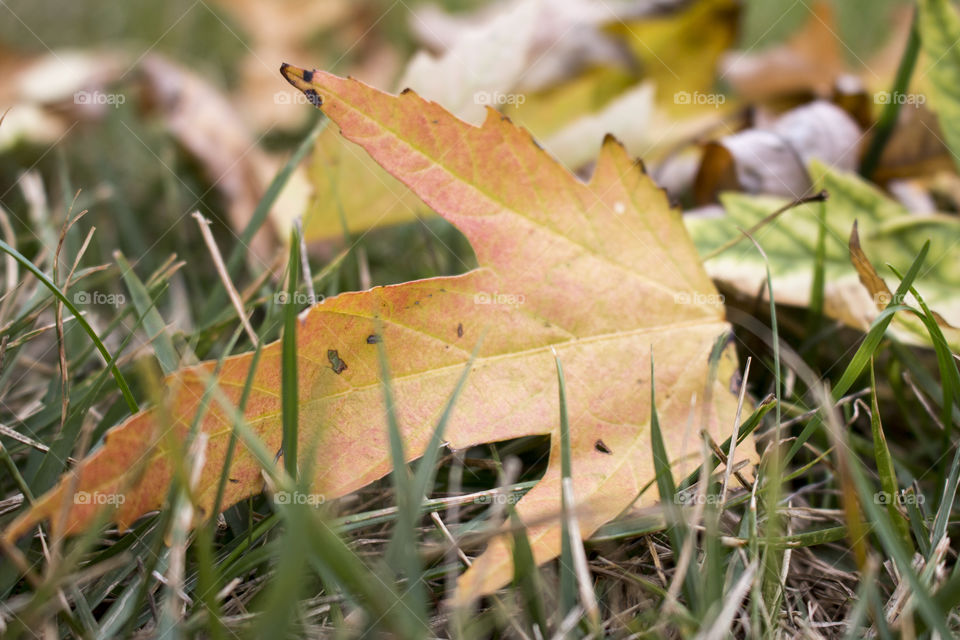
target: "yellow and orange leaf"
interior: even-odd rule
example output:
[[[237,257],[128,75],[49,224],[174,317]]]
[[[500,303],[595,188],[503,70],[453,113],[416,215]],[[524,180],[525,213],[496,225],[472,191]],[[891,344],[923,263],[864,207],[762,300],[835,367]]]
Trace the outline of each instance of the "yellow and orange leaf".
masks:
[[[391,364],[395,407],[409,458],[420,457],[464,366],[481,339],[474,365],[447,428],[449,446],[457,448],[529,435],[558,433],[559,413],[554,350],[564,365],[580,531],[584,538],[631,506],[654,475],[650,441],[649,366],[655,356],[657,405],[668,452],[673,460],[698,453],[697,429],[688,427],[691,410],[718,441],[732,430],[737,402],[729,387],[737,362],[729,346],[708,394],[708,360],[716,339],[728,332],[722,301],[702,265],[677,211],[670,208],[665,195],[612,137],[605,141],[591,182],[583,183],[540,148],[528,133],[491,109],[481,127],[470,126],[410,91],[394,97],[352,80],[283,65],[284,76],[319,105],[344,134],[467,236],[481,266],[464,275],[411,282],[328,298],[305,313],[298,328],[300,451],[314,451],[314,490],[333,500],[388,474],[391,464],[376,343],[382,339]],[[62,533],[78,532],[92,525],[97,505],[71,500],[70,492],[123,492],[125,499],[112,515],[120,527],[163,505],[182,442],[192,422],[214,363],[203,363],[170,376],[165,411],[145,410],[109,432],[103,445],[13,523],[3,535],[11,542],[44,518],[55,520],[65,504]],[[560,550],[560,489],[559,438],[553,436],[551,458],[544,478],[517,504],[538,563],[556,557]],[[263,349],[244,416],[270,451],[281,449],[280,343],[272,343]],[[231,428],[229,414],[213,402],[199,424],[209,439],[196,497],[202,509],[212,508]],[[461,593],[487,593],[512,577],[508,543],[497,538],[461,579]],[[227,483],[224,508],[264,489],[259,466],[251,454],[239,447]],[[218,376],[219,386],[231,402],[238,403],[253,359],[250,353],[227,358]],[[693,456],[678,464],[678,474],[698,463]],[[141,460],[147,460],[146,473],[130,477]],[[752,444],[741,448],[740,458],[752,457]],[[694,403],[712,396],[710,407]]]

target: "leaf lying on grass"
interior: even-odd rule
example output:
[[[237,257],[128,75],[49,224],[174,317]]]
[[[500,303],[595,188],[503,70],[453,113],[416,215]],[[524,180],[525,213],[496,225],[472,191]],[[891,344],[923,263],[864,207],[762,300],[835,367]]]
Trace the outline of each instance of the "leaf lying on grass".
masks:
[[[864,331],[890,301],[882,291],[870,292],[862,286],[852,262],[847,241],[856,222],[865,256],[873,264],[889,263],[903,271],[911,264],[925,241],[931,240],[929,264],[916,284],[928,302],[951,324],[960,325],[960,272],[954,247],[960,240],[960,219],[947,215],[911,215],[905,208],[857,176],[828,169],[815,161],[811,166],[815,189],[825,189],[830,196],[825,202],[790,208],[754,234],[768,255],[778,303],[800,306],[809,305],[819,226],[818,207],[826,206],[824,314]],[[687,218],[687,227],[703,256],[742,236],[738,228],[747,229],[787,203],[772,197],[727,193],[721,199],[727,214],[720,218]],[[766,266],[753,249],[744,244],[729,249],[706,261],[707,270],[715,279],[747,296],[755,296],[766,278]],[[898,313],[890,328],[902,339],[917,344],[927,344],[930,337],[919,321]],[[960,343],[960,334],[950,331],[946,338],[956,349]],[[889,281],[895,289],[898,281],[885,269]]]
[[[298,329],[299,450],[313,456],[313,489],[328,500],[359,489],[392,470],[377,351],[379,341],[389,354],[395,411],[408,459],[422,455],[444,406],[473,350],[477,349],[473,368],[446,428],[453,448],[536,434],[553,434],[551,459],[544,477],[518,504],[536,561],[542,563],[560,552],[559,392],[552,349],[564,364],[580,533],[586,537],[628,508],[655,474],[649,444],[651,350],[657,361],[656,401],[670,459],[700,450],[695,435],[686,440],[688,415],[693,409],[718,442],[732,429],[737,399],[729,390],[736,363],[732,346],[724,350],[714,388],[707,392],[708,363],[715,340],[728,331],[723,306],[682,223],[664,195],[612,137],[605,142],[591,182],[583,184],[536,145],[528,134],[491,109],[482,127],[470,126],[410,91],[394,98],[356,81],[284,66],[283,75],[312,99],[342,131],[469,238],[481,267],[464,275],[423,280],[328,298],[301,317]],[[124,494],[112,518],[123,528],[147,511],[160,508],[214,363],[202,363],[167,378],[168,397],[161,409],[139,413],[109,433],[102,447],[9,527],[4,536],[10,542],[65,507],[63,533],[79,532],[92,524],[97,501],[78,504],[69,493]],[[280,342],[263,347],[244,415],[271,452],[281,446]],[[228,412],[213,402],[199,425],[210,441],[195,497],[200,509],[212,508],[231,429]],[[496,539],[461,580],[461,593],[489,592],[510,580],[512,559],[506,540]],[[237,450],[221,506],[226,507],[264,490],[259,466],[249,451]],[[218,379],[223,395],[237,404],[253,355],[243,354],[224,360]],[[690,406],[694,398],[713,397],[713,406]],[[677,466],[681,476],[697,463],[692,458]],[[739,446],[740,459],[751,456],[752,443]],[[133,473],[145,461],[144,473]]]

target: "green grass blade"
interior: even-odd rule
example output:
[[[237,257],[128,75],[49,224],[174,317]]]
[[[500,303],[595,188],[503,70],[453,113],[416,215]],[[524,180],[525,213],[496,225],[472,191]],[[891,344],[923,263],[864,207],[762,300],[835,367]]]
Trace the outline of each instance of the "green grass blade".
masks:
[[[873,364],[871,360],[870,370],[871,386],[872,390],[871,399],[871,414],[870,418],[876,468],[881,482],[882,495],[886,500],[887,511],[906,549],[913,553],[913,545],[908,523],[897,507],[900,492],[892,457],[889,450],[881,422],[879,406],[877,398],[877,388]]]
[[[941,329],[937,318],[915,287],[910,286],[910,291],[918,301],[923,313],[918,315],[923,322],[930,336],[937,359],[942,381],[942,418],[944,426],[948,431],[945,435],[948,443],[952,427],[952,411],[955,403],[960,404],[960,369]],[[899,272],[891,266],[891,270],[900,277]]]
[[[507,503],[506,508],[508,512],[512,528],[512,538],[513,542],[512,553],[514,567],[513,586],[518,591],[523,603],[523,610],[531,624],[533,637],[544,637],[547,632],[547,625],[539,577],[539,569],[535,561],[526,530],[513,505]]]
[[[768,396],[759,403],[753,413],[741,424],[737,434],[737,445],[741,443],[755,431],[769,411],[774,408],[776,401],[773,396]],[[691,472],[677,487],[681,491],[688,488],[696,482],[700,473],[699,469]],[[708,464],[711,471],[717,467],[721,461],[717,455],[711,454]],[[719,447],[722,452],[729,452],[731,440],[729,436]]]
[[[123,254],[117,250],[114,256],[120,268],[122,277],[131,295],[131,299],[138,314],[143,317],[143,325],[149,337],[158,361],[165,375],[172,373],[179,367],[180,357],[167,330],[167,326],[156,307],[155,301],[151,297],[147,288],[135,272]]]
[[[782,434],[781,423],[781,413],[783,384],[781,369],[780,342],[775,297],[772,285],[773,280],[768,257],[756,240],[747,233],[743,232],[753,243],[764,260],[766,273],[766,287],[769,299],[774,370],[775,417],[773,443],[761,471],[765,479],[763,493],[767,514],[764,538],[767,543],[763,549],[761,559],[761,579],[763,600],[767,610],[767,619],[774,620],[783,597],[783,588],[780,577],[783,560],[783,552],[769,544],[780,535],[780,520],[778,510],[782,493],[782,470],[784,466],[781,451]]]
[[[199,597],[206,609],[208,617],[206,629],[214,640],[226,639],[227,630],[221,619],[221,610],[218,595],[223,586],[223,582],[220,569],[216,562],[213,546],[216,533],[216,524],[231,466],[236,442],[236,433],[232,430],[219,480],[213,507],[208,515],[209,521],[208,525],[199,527],[194,545],[197,558],[197,585]],[[259,342],[252,359],[238,408],[239,413],[244,411],[261,352],[261,346]],[[223,353],[225,357],[231,353],[243,332],[243,327],[238,327]],[[220,358],[217,368],[221,366],[223,358]]]
[[[310,548],[315,561],[321,563],[341,587],[353,595],[363,606],[368,615],[377,625],[386,629],[395,637],[416,640],[430,635],[431,631],[425,621],[408,607],[407,600],[390,585],[391,580],[368,569],[358,557],[323,519],[320,511],[310,510],[312,522],[308,523]]]
[[[670,460],[664,442],[656,408],[655,391],[655,369],[653,357],[651,352],[650,398],[651,408],[650,422],[651,426],[651,449],[661,507],[663,508],[667,524],[667,532],[675,560],[679,558],[688,532],[676,502],[677,489],[672,472]],[[696,568],[695,563],[690,563],[687,573],[687,578],[682,585],[689,607],[700,600],[696,597],[697,591]]]
[[[910,309],[902,305],[892,304],[878,314],[860,345],[832,390],[832,396],[836,402],[845,395],[861,375],[877,352],[895,313]],[[893,297],[894,302],[903,299],[917,275],[929,250],[930,244],[928,240],[923,247],[899,285]],[[817,416],[808,423],[796,438],[785,458],[784,464],[788,464],[812,435],[823,427],[821,417]]]
[[[220,512],[232,462],[236,448],[237,434],[235,430],[231,431],[223,466],[218,483],[217,491],[210,517],[215,518]],[[254,350],[250,365],[238,407],[239,412],[244,412],[252,390],[253,382],[262,352],[262,340]],[[239,327],[236,335],[238,338],[243,327]]]
[[[956,498],[960,471],[960,448],[956,448],[947,478],[931,532],[931,551],[946,535],[950,518]]]
[[[0,249],[16,259],[18,263],[29,271],[55,296],[64,304],[91,339],[105,362],[109,363],[113,360],[109,352],[95,331],[76,307],[50,278],[18,251],[4,241],[0,239]],[[136,413],[139,409],[138,405],[133,397],[128,384],[117,366],[113,363],[110,367],[117,384],[131,412]]]
[[[256,623],[254,637],[263,638],[271,637],[282,638],[289,637],[294,631],[299,605],[299,601],[305,589],[308,573],[308,565],[304,561],[310,554],[310,538],[313,532],[313,523],[310,516],[314,509],[308,504],[287,504],[282,508],[285,524],[282,541],[278,548],[278,556],[273,577],[263,598],[259,617]]]
[[[412,481],[406,459],[403,437],[397,417],[392,390],[392,379],[384,343],[381,339],[377,344],[381,373],[391,458],[393,466],[392,476],[397,506],[397,520],[386,554],[386,562],[396,574],[405,578],[407,583],[403,598],[405,605],[419,620],[426,620],[426,597],[422,582],[422,570],[419,555],[416,551],[416,523],[419,517],[422,497],[412,494]],[[383,331],[378,328],[377,334],[383,336]]]
[[[298,398],[297,305],[293,303],[297,298],[300,265],[299,242],[295,230],[291,235],[288,268],[287,294],[283,311],[282,361],[281,382],[282,405],[283,455],[285,470],[290,477],[296,479],[298,475],[298,454],[299,406]]]
[[[881,509],[874,497],[874,492],[861,467],[860,461],[844,443],[843,428],[835,419],[831,425],[831,430],[840,445],[835,448],[836,455],[845,457],[846,467],[849,471],[849,476],[859,497],[858,501],[887,554],[896,564],[901,576],[908,582],[915,605],[926,623],[944,637],[952,637],[952,633],[947,626],[945,612],[940,610],[927,588],[920,579],[912,565],[912,556],[902,544],[896,528],[885,509]],[[824,391],[821,402],[826,412],[830,401]]]
[[[826,221],[826,205],[822,201],[818,207],[818,232],[810,295],[810,301],[806,326],[806,334],[808,338],[808,342],[820,332],[823,321],[824,295],[826,255],[827,250],[826,245],[827,226]],[[815,351],[811,355],[815,359]]]
[[[851,387],[873,358],[896,311],[904,308],[898,305],[891,305],[876,317],[866,337],[847,366],[840,379],[833,388],[833,396],[835,400],[841,399]],[[930,248],[930,242],[927,241],[903,278],[893,297],[894,303],[903,299],[918,274]]]
[[[426,499],[428,492],[433,484],[436,471],[436,464],[447,425],[455,404],[461,393],[480,347],[479,340],[454,389],[434,430],[430,441],[414,476],[412,486],[412,496],[418,505]]]
[[[578,590],[572,543],[569,533],[567,515],[572,506],[568,504],[566,494],[561,488],[561,538],[560,575],[560,617],[563,618],[577,606]],[[567,409],[565,381],[562,364],[555,353],[555,361],[557,370],[560,425],[561,479],[572,478],[572,460],[570,444],[569,418]]]
[[[887,101],[874,128],[874,132],[860,165],[859,172],[864,178],[871,178],[879,164],[883,151],[897,124],[902,102],[898,97],[906,94],[916,63],[920,48],[920,35],[918,25],[918,15],[915,10],[912,20],[908,39],[904,53],[900,60],[890,95],[891,99]]]

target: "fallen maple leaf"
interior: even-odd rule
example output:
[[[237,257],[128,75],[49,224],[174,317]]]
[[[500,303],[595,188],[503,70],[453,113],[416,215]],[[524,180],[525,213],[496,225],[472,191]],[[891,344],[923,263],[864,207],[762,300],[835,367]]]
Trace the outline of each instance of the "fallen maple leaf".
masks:
[[[687,427],[691,410],[717,440],[733,428],[736,400],[728,388],[737,363],[729,345],[708,390],[708,361],[715,341],[729,331],[721,301],[676,211],[671,209],[664,194],[612,138],[606,140],[591,181],[585,185],[538,147],[528,133],[491,109],[481,128],[467,124],[410,91],[394,98],[354,80],[283,66],[281,71],[356,142],[469,238],[481,267],[463,275],[411,282],[328,298],[303,316],[298,333],[301,450],[316,451],[314,490],[330,499],[352,492],[389,473],[391,464],[376,344],[382,340],[391,361],[396,413],[410,459],[422,455],[435,423],[474,349],[478,355],[446,429],[453,448],[530,435],[558,433],[559,411],[554,349],[566,371],[574,481],[582,536],[587,536],[631,506],[654,475],[650,438],[649,362],[655,354],[657,406],[671,460],[694,454],[679,465],[678,474],[697,465],[698,439]],[[10,526],[4,536],[11,542],[43,518],[55,520],[64,504],[64,532],[79,532],[93,523],[97,501],[72,501],[70,492],[123,492],[125,498],[111,516],[123,527],[164,502],[174,465],[214,365],[206,362],[167,378],[171,397],[162,410],[144,411],[108,433],[103,446]],[[560,441],[556,436],[545,477],[518,503],[518,513],[527,523],[535,559],[540,563],[559,555]],[[281,449],[281,344],[273,343],[263,349],[244,416],[272,452]],[[201,510],[212,508],[231,427],[227,414],[214,402],[199,424],[210,440],[196,495]],[[461,580],[461,593],[489,592],[510,580],[512,561],[506,542],[497,538]],[[223,508],[263,490],[260,468],[250,453],[239,450],[229,473]],[[226,359],[219,374],[219,385],[231,402],[238,402],[253,357],[248,353]],[[149,460],[148,472],[131,479],[131,471],[145,455]],[[693,399],[713,396],[711,406],[696,406]],[[751,444],[740,449],[738,459],[753,457]],[[157,433],[169,422],[174,438]]]
[[[826,229],[824,251],[824,315],[866,332],[889,301],[890,288],[895,290],[899,281],[892,272],[885,270],[888,288],[866,286],[851,260],[847,239],[857,220],[863,245],[864,263],[892,264],[904,274],[927,241],[932,242],[927,262],[915,284],[928,303],[952,325],[960,325],[960,299],[957,295],[960,278],[955,247],[960,240],[960,220],[948,214],[914,215],[875,186],[856,175],[832,169],[815,160],[809,166],[814,192],[824,190],[830,195],[826,202],[793,207],[755,231],[755,238],[765,250],[762,256],[747,242],[707,259],[706,267],[711,276],[725,288],[752,297],[760,291],[770,271],[777,304],[808,306],[816,261],[820,206],[824,207]],[[770,214],[789,203],[781,198],[730,192],[720,196],[726,212],[722,217],[686,217],[685,224],[703,256],[743,237],[741,230],[753,227]],[[889,328],[899,339],[915,344],[929,344],[929,335],[920,319],[908,314],[897,314]],[[951,326],[942,328],[949,345],[960,349],[960,332]]]

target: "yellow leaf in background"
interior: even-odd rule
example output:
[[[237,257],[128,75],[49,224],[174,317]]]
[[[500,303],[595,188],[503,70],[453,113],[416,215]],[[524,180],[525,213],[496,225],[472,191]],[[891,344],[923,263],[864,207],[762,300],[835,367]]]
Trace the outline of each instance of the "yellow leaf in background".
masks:
[[[657,89],[657,103],[674,117],[686,118],[723,107],[730,107],[729,102],[717,92],[716,84],[718,64],[722,56],[735,40],[739,4],[733,0],[704,0],[694,3],[679,13],[670,13],[660,17],[612,25],[610,29],[623,37],[642,64],[642,78],[655,82]]]
[[[599,113],[582,116],[542,142],[543,146],[567,167],[574,170],[584,166],[597,157],[606,134],[616,136],[631,154],[639,155],[650,150],[652,136],[650,125],[654,111],[654,86],[644,82],[618,96]]]
[[[523,101],[516,101],[503,107],[502,112],[517,124],[526,128],[538,139],[543,140],[582,116],[600,111],[619,95],[637,83],[639,79],[636,73],[614,66],[604,66],[590,69],[560,84],[539,91],[523,92]]]
[[[314,195],[304,217],[304,235],[310,241],[338,240],[343,238],[345,228],[352,234],[361,233],[372,228],[411,221],[421,214],[433,215],[432,211],[413,193],[376,163],[358,146],[344,139],[334,126],[328,126],[318,137],[307,174],[314,189]]]

